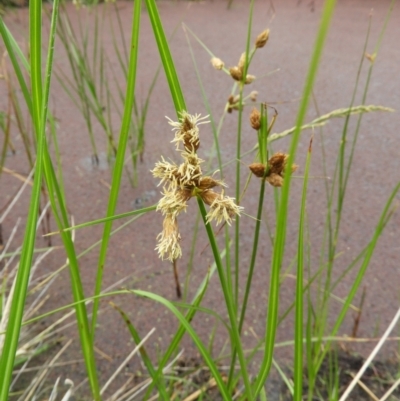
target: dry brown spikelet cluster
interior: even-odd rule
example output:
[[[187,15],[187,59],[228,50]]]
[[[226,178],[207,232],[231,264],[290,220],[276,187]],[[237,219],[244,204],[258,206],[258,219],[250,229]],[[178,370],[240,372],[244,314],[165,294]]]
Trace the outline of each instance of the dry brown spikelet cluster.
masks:
[[[199,115],[191,115],[184,111],[178,122],[167,119],[175,132],[175,136],[172,142],[176,143],[176,150],[181,154],[183,161],[180,165],[167,161],[163,158],[157,163],[152,171],[153,176],[160,179],[160,184],[163,184],[163,196],[158,203],[157,208],[164,216],[163,230],[158,236],[158,244],[156,248],[161,258],[173,261],[181,257],[182,253],[180,245],[180,236],[176,217],[187,208],[187,201],[194,196],[199,196],[210,207],[207,217],[207,223],[215,220],[218,224],[223,221],[230,224],[236,215],[240,215],[242,208],[235,203],[233,198],[225,196],[223,190],[219,194],[212,189],[218,186],[225,187],[225,183],[210,176],[203,176],[201,165],[202,161],[196,153],[200,145],[199,130],[199,125],[209,122]]]
[[[243,81],[244,73],[246,69],[246,53],[242,53],[238,62],[237,65],[229,68],[229,73],[234,80],[240,82],[244,82],[244,84],[250,84],[257,78],[253,75],[247,73]],[[266,29],[259,34],[256,39],[254,43],[254,47],[253,52],[258,49],[263,48],[266,44],[269,38],[270,29]],[[216,70],[221,70],[225,68],[225,64],[220,58],[216,57],[212,57],[210,61],[212,65]],[[250,59],[250,54],[248,56]]]
[[[255,43],[255,47],[258,48],[263,48],[266,44],[269,38],[270,30],[268,29],[266,29],[257,36]]]
[[[240,82],[242,81],[245,68],[246,58],[246,53],[242,53],[237,66],[236,66],[229,68],[229,71],[232,78],[236,81]],[[253,82],[255,80],[255,76],[247,73],[244,82],[245,84],[249,84]]]
[[[250,115],[250,119],[249,117],[251,127],[256,130],[259,130],[261,126],[261,114],[258,109],[254,108],[253,109]]]
[[[281,152],[277,152],[268,160],[267,167],[267,171],[265,166],[261,163],[252,163],[249,167],[253,174],[260,178],[264,178],[271,185],[277,187],[281,187],[284,182],[284,174],[287,162],[289,155]],[[293,173],[298,167],[297,165],[293,164],[291,168]]]

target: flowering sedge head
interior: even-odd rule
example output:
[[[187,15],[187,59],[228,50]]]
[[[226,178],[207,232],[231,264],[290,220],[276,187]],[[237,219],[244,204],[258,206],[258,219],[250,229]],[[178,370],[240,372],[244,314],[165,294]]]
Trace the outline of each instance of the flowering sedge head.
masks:
[[[199,114],[191,115],[184,111],[181,114],[180,121],[176,122],[167,117],[169,124],[174,128],[171,130],[175,131],[175,138],[171,141],[176,144],[176,149],[180,151],[180,143],[183,142],[184,151],[191,152],[196,152],[200,145],[199,132],[199,125],[201,124],[208,123],[208,121],[202,121],[208,117],[208,116],[203,117]]]
[[[225,197],[223,193],[215,193],[213,188],[226,186],[223,182],[208,176],[203,176],[201,165],[203,160],[198,157],[197,152],[200,145],[199,130],[199,125],[207,122],[199,115],[193,115],[183,112],[179,121],[175,122],[168,118],[170,124],[173,128],[175,136],[172,142],[176,144],[176,150],[180,152],[183,161],[180,165],[167,161],[163,158],[157,163],[152,171],[154,177],[160,179],[160,184],[163,184],[162,197],[158,203],[157,208],[164,216],[163,230],[158,236],[158,243],[157,248],[160,258],[173,261],[182,256],[177,220],[178,215],[187,208],[187,202],[194,196],[199,196],[210,208],[207,218],[207,222],[215,220],[218,224],[225,220],[229,225],[236,215],[240,215],[242,208],[236,205],[233,198]]]
[[[240,216],[240,214],[243,209],[243,207],[238,206],[235,202],[234,198],[224,196],[223,191],[221,194],[217,194],[213,191],[209,191],[210,193],[204,195],[202,198],[205,203],[210,205],[209,213],[208,211],[207,216],[207,223],[210,223],[212,221],[216,221],[217,225],[224,221],[230,225],[235,216]],[[213,203],[208,203],[211,199]]]
[[[180,241],[181,237],[178,229],[177,218],[170,214],[167,214],[164,219],[163,224],[163,231],[159,234],[157,238],[159,241],[156,250],[158,251],[160,258],[169,260],[172,262],[177,259],[181,257],[182,251],[180,245]]]

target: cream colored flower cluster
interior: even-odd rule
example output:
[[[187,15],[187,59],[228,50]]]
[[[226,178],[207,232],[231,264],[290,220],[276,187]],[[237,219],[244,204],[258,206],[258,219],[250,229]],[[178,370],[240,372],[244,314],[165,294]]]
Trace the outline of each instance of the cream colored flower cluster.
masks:
[[[242,208],[235,203],[234,198],[225,196],[223,190],[219,194],[212,189],[218,186],[225,187],[224,183],[209,176],[203,176],[201,168],[202,159],[198,158],[197,151],[200,145],[199,130],[199,125],[207,123],[206,118],[199,115],[193,115],[183,112],[177,123],[168,118],[170,124],[173,128],[175,136],[172,142],[176,144],[176,150],[181,154],[183,161],[180,165],[167,161],[162,157],[152,170],[153,176],[160,179],[160,185],[163,184],[163,196],[158,203],[157,208],[164,215],[163,230],[158,236],[158,244],[156,248],[161,258],[173,261],[181,257],[182,253],[180,242],[181,238],[177,222],[177,216],[187,208],[187,201],[194,196],[198,196],[210,207],[207,217],[207,223],[214,220],[219,224],[224,221],[230,224],[236,215],[240,215]]]

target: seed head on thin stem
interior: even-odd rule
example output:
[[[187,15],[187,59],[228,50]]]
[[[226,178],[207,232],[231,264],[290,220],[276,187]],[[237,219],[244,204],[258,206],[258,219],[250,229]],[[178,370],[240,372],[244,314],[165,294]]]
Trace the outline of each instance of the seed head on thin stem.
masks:
[[[234,198],[228,197],[223,195],[223,193],[217,195],[214,200],[210,206],[210,210],[207,214],[207,223],[208,223],[214,220],[216,221],[217,225],[224,221],[230,225],[235,216],[239,216],[244,207],[239,206],[234,202]]]
[[[250,97],[251,101],[256,102],[257,100],[258,92],[256,91],[251,91],[250,96],[249,94],[249,99]]]
[[[180,165],[167,161],[161,156],[161,161],[157,162],[152,172],[154,177],[160,179],[160,184],[164,184],[162,193],[163,197],[158,201],[157,210],[161,212],[164,217],[163,230],[157,237],[158,241],[157,249],[160,257],[174,262],[183,254],[179,243],[181,238],[178,229],[177,218],[179,214],[187,209],[187,202],[194,196],[199,196],[210,208],[207,218],[208,221],[215,220],[219,223],[224,220],[230,224],[235,215],[239,215],[242,208],[234,203],[233,199],[213,191],[213,188],[225,186],[224,182],[209,176],[203,176],[201,165],[204,161],[198,157],[197,152],[200,145],[199,130],[199,124],[207,122],[199,115],[191,115],[184,111],[177,123],[168,118],[170,124],[175,132],[175,136],[172,142],[176,143],[176,149],[184,160]],[[182,142],[183,150],[179,147]]]
[[[376,53],[371,54],[367,53],[365,53],[365,56],[370,62],[372,65],[375,61],[376,57]]]
[[[214,57],[211,59],[211,63],[213,67],[217,70],[222,70],[224,66],[224,62],[220,59],[216,57]]]
[[[256,48],[260,48],[264,47],[267,42],[269,38],[269,33],[270,33],[269,29],[266,29],[258,35],[255,42],[255,46]]]
[[[233,110],[239,110],[240,107],[239,106],[240,96],[238,95],[230,95],[228,99],[228,103],[227,110],[228,113],[232,113]]]
[[[246,76],[245,82],[243,83],[247,84],[251,84],[256,78],[254,75],[248,74]]]
[[[199,125],[209,122],[207,121],[201,121],[209,117],[207,116],[203,117],[199,114],[191,115],[184,111],[181,114],[180,121],[176,122],[167,117],[169,124],[173,127],[172,130],[175,131],[175,137],[172,142],[176,142],[176,149],[179,150],[179,145],[182,141],[185,150],[189,151],[197,151],[200,144],[199,135]]]
[[[254,175],[259,178],[261,178],[264,176],[265,172],[265,166],[261,163],[253,163],[249,165],[249,168]]]
[[[284,174],[287,162],[289,155],[283,153],[277,152],[268,160],[267,171],[265,171],[265,166],[260,163],[252,163],[249,167],[253,174],[260,178],[265,177],[265,180],[271,185],[277,187],[281,187],[284,183]],[[297,165],[293,164],[291,168],[293,173],[298,167]]]
[[[260,129],[261,125],[261,114],[258,109],[254,108],[253,109],[250,115],[250,124],[252,128],[258,131]]]
[[[181,236],[178,229],[177,218],[170,214],[167,214],[164,219],[163,224],[163,230],[158,236],[159,242],[156,248],[155,248],[158,252],[161,259],[167,259],[173,262],[182,256],[182,251],[180,245]]]
[[[242,71],[239,67],[235,66],[236,67],[231,67],[229,70],[231,76],[235,81],[239,81],[240,82],[242,78]]]
[[[245,70],[246,58],[246,53],[244,53],[246,52],[242,53],[238,63],[237,67],[243,74],[244,68]]]

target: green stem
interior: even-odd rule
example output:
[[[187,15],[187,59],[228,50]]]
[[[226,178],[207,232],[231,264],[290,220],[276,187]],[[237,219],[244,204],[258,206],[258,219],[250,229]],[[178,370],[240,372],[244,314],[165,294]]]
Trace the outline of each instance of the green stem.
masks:
[[[255,384],[255,396],[258,395],[263,387],[271,368],[278,320],[280,272],[283,260],[285,246],[289,199],[291,176],[291,167],[294,161],[295,156],[300,137],[301,128],[307,111],[309,98],[311,94],[324,44],[335,5],[336,0],[326,0],[319,30],[310,64],[296,123],[296,129],[293,135],[289,152],[289,156],[285,170],[285,182],[282,188],[279,205],[276,228],[276,232],[271,270],[271,275],[268,308],[265,337],[265,347],[263,359],[258,377]]]
[[[239,99],[238,122],[237,142],[236,163],[236,190],[235,192],[236,202],[239,202],[240,196],[240,191],[241,153],[241,135],[243,111],[243,93],[244,83],[246,79],[250,53],[250,42],[253,12],[254,0],[251,0],[250,6],[248,28],[246,47],[246,57],[242,80],[239,86]],[[240,254],[239,250],[240,240],[240,218],[237,216],[235,223],[235,306],[237,311],[239,299],[239,264]]]
[[[249,296],[251,287],[254,270],[256,259],[258,249],[259,235],[261,224],[262,215],[264,198],[265,190],[265,180],[261,178],[261,183],[260,190],[258,207],[256,225],[254,234],[253,247],[248,275],[246,285],[244,297],[239,323],[239,333],[242,330]]]
[[[229,291],[227,281],[225,276],[222,262],[212,227],[207,221],[207,212],[202,200],[199,196],[197,199],[200,211],[207,233],[212,250],[218,273],[228,313],[231,326],[231,333],[238,356],[244,383],[246,395],[248,400],[253,400],[252,391],[250,384],[246,361],[244,355],[236,318],[236,309],[232,297],[232,295]]]
[[[107,211],[107,217],[114,215],[117,203],[124,164],[125,153],[130,130],[131,118],[135,89],[138,53],[138,49],[141,9],[141,1],[137,1],[134,5],[131,44],[131,51],[129,65],[129,70],[125,101],[124,113],[120,133],[118,148],[113,174],[112,184]],[[108,245],[113,221],[105,222],[102,240],[102,245],[99,257],[95,288],[95,295],[99,294],[101,290],[103,273],[106,260]],[[96,298],[93,305],[92,330],[92,338],[94,340],[99,302]]]

